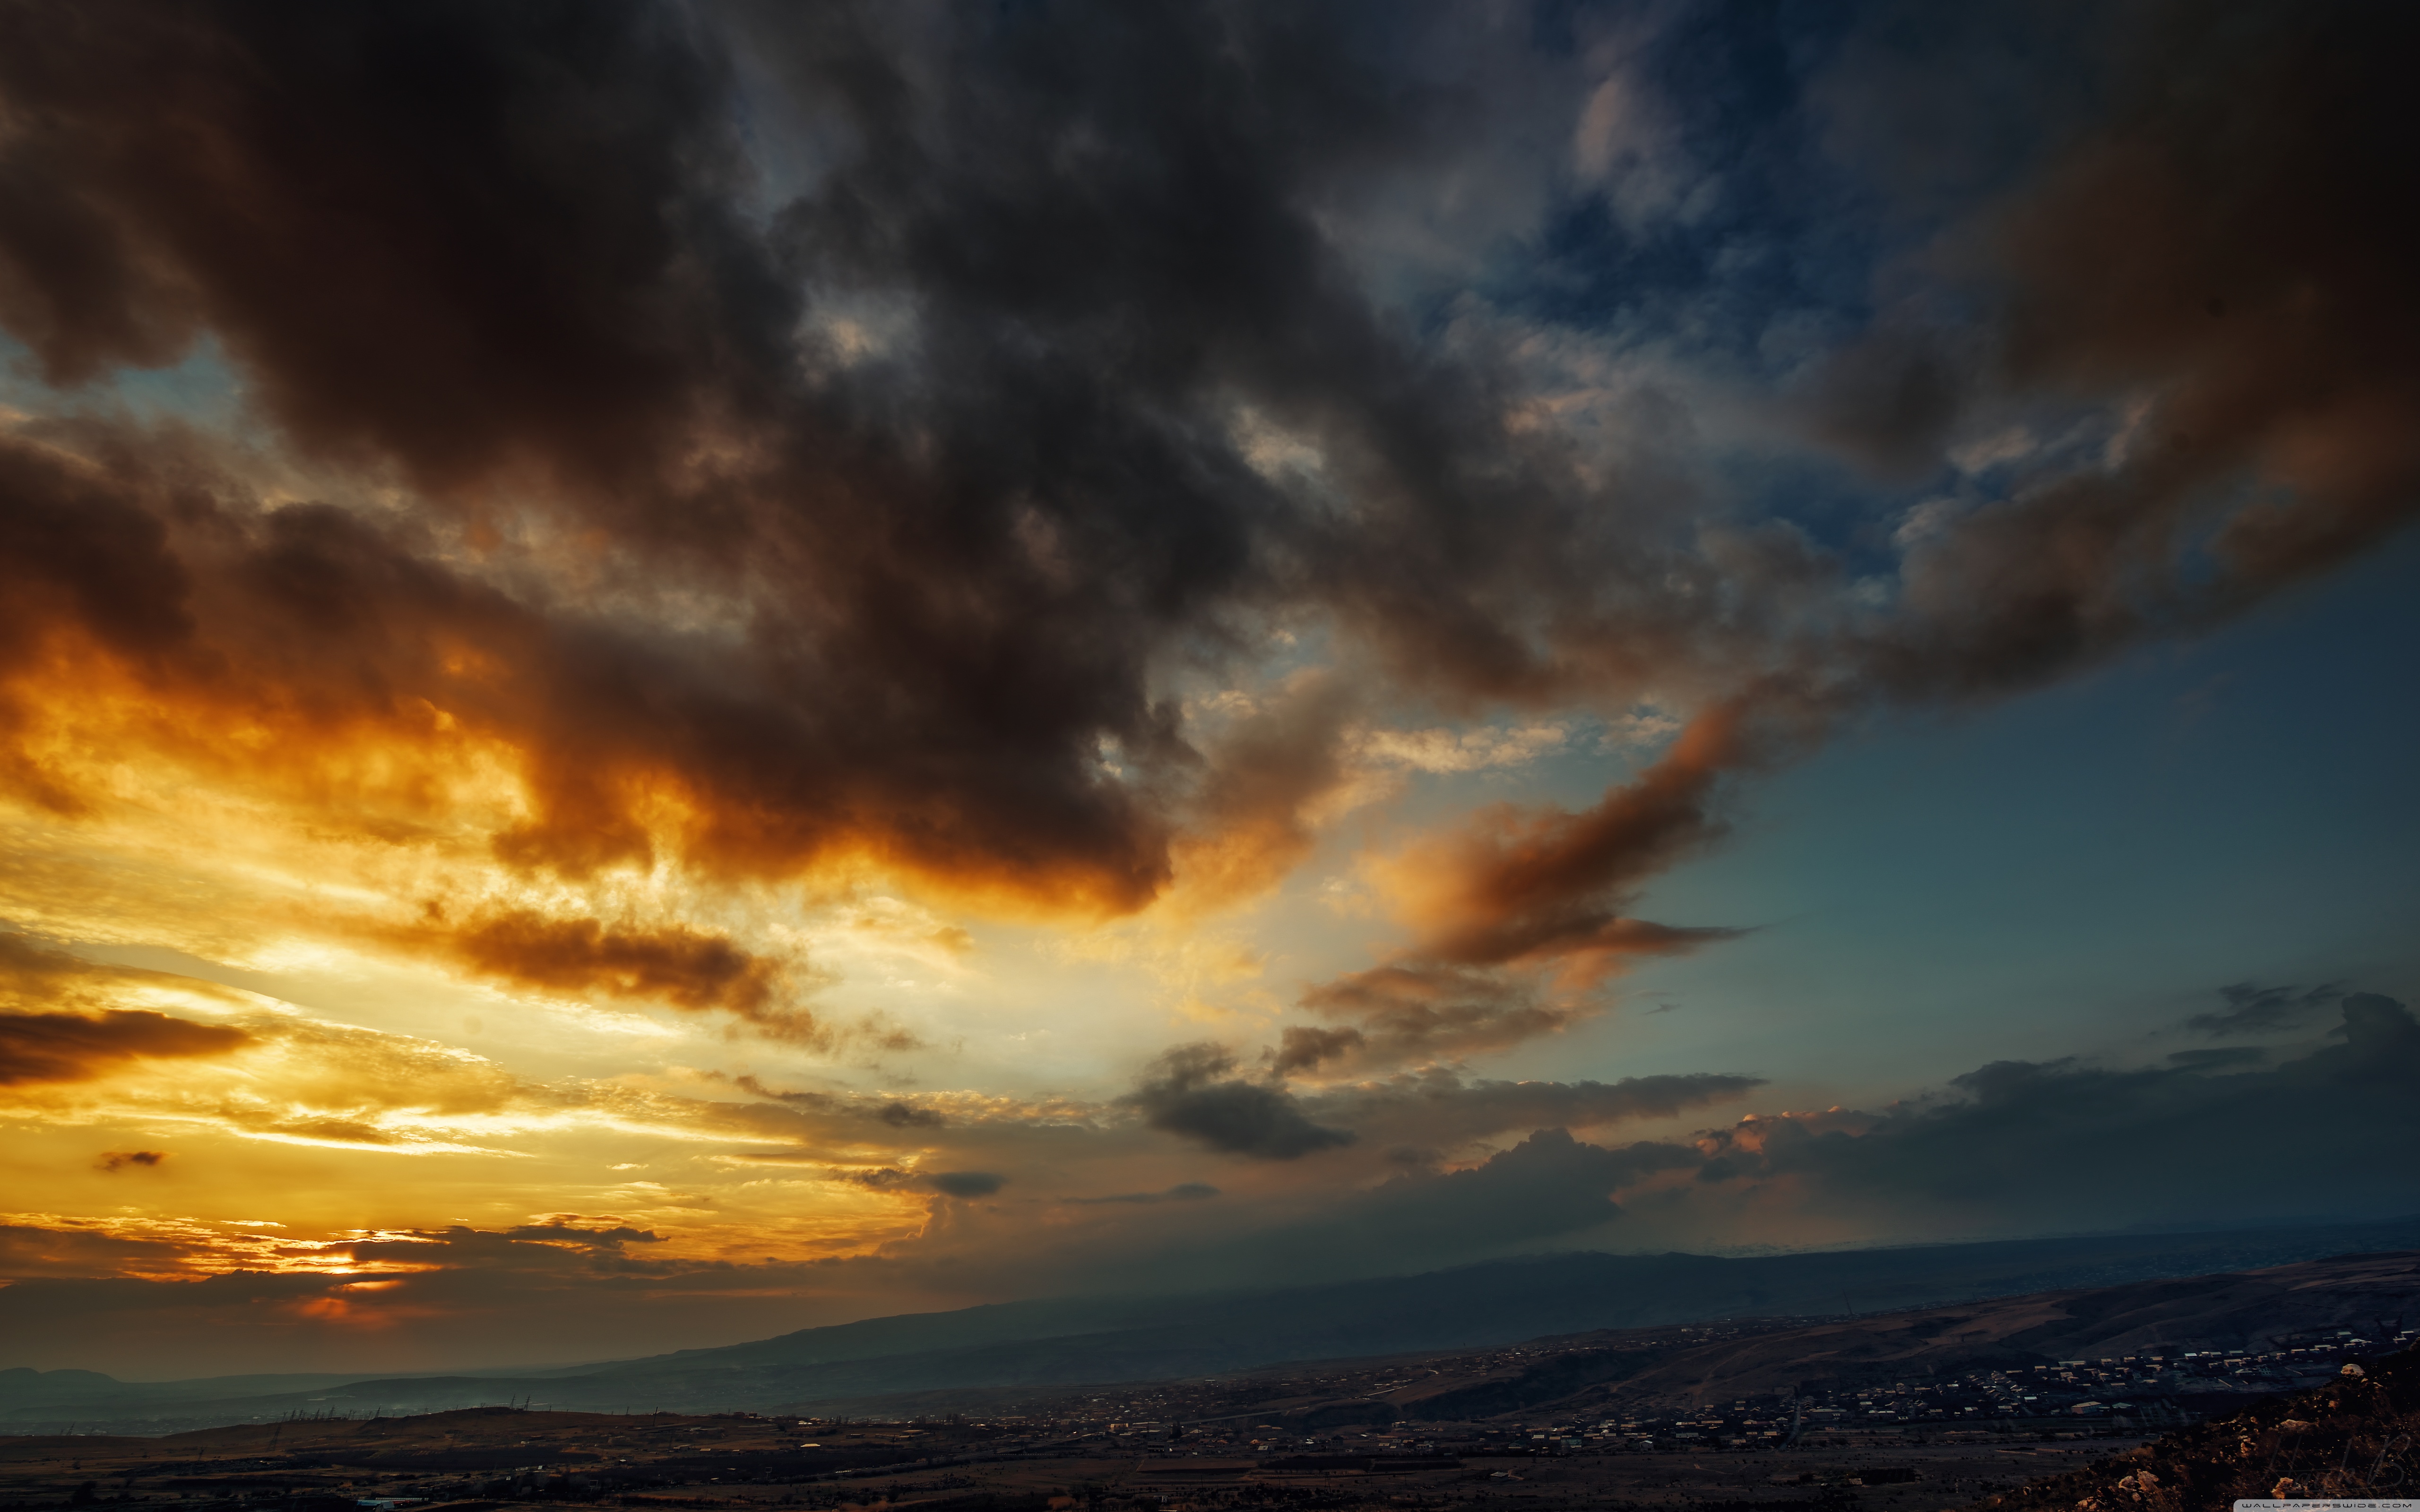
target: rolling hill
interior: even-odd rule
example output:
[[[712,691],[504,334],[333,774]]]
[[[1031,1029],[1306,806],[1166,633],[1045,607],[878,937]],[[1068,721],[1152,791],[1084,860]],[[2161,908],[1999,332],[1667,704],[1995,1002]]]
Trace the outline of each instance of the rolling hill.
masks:
[[[1422,1274],[1247,1293],[1044,1299],[810,1329],[758,1341],[589,1366],[397,1377],[249,1377],[135,1384],[84,1371],[0,1371],[0,1421],[25,1432],[73,1422],[135,1432],[262,1419],[297,1411],[368,1415],[518,1400],[586,1411],[808,1409],[912,1391],[1182,1379],[1288,1362],[1487,1347],[1541,1336],[1733,1318],[1834,1319],[1885,1310],[2238,1272],[2332,1255],[2420,1248],[2420,1218],[2377,1224],[2193,1234],[2102,1236],[1751,1257],[1570,1255],[1497,1261]]]

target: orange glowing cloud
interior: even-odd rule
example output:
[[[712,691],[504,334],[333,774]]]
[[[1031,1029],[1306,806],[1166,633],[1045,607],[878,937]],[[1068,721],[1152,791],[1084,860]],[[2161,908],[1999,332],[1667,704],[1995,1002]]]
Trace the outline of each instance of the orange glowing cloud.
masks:
[[[225,1057],[257,1044],[256,1038],[239,1027],[194,1021],[147,1009],[109,1006],[116,992],[150,976],[103,968],[0,934],[0,1087],[86,1082],[140,1062]]]
[[[1600,976],[1626,957],[1681,950],[1727,933],[1680,930],[1623,917],[1619,910],[1645,880],[1683,854],[1720,836],[1724,826],[1714,807],[1717,784],[1746,757],[1735,710],[1719,708],[1696,717],[1667,753],[1633,781],[1613,789],[1594,807],[1575,813],[1499,806],[1481,812],[1454,833],[1412,845],[1369,868],[1386,897],[1418,933],[1411,950],[1418,957],[1467,966],[1559,959],[1578,980]]]
[[[1643,957],[1680,954],[1738,934],[1736,928],[1676,928],[1624,914],[1647,878],[1723,832],[1715,803],[1720,779],[1751,758],[1735,708],[1722,707],[1698,717],[1668,752],[1632,781],[1609,791],[1596,807],[1577,812],[1494,807],[1455,830],[1365,863],[1365,871],[1415,937],[1391,962],[1309,989],[1300,1005],[1347,1027],[1287,1027],[1272,1063],[1280,1073],[1334,1063],[1395,1064],[1500,1049],[1535,1036],[1559,1031],[1598,1010],[1591,992],[1626,964]]]
[[[90,1016],[66,1013],[0,1014],[0,1085],[85,1081],[135,1060],[224,1056],[255,1044],[253,1037],[237,1028],[194,1023],[148,1011],[106,1011]]]
[[[750,1020],[771,1018],[783,976],[780,964],[739,949],[727,938],[678,925],[646,928],[606,925],[594,918],[551,918],[524,909],[489,914],[438,936],[439,941],[475,971],[517,983],[576,994],[595,993],[659,1000],[687,1011],[722,1010]]]

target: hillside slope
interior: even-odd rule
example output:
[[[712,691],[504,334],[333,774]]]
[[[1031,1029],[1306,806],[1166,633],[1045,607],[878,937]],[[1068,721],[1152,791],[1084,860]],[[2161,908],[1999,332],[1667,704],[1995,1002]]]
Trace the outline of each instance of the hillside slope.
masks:
[[[1791,1388],[1811,1381],[1854,1382],[2068,1358],[2123,1356],[2185,1350],[2265,1349],[2273,1335],[2372,1326],[2385,1320],[2388,1337],[2420,1306],[2420,1254],[2406,1252],[2292,1264],[2230,1274],[2144,1282],[2114,1288],[2063,1290],[1864,1319],[1842,1319],[1688,1350],[1625,1380],[1624,1393],[1713,1396]]]
[[[1546,1335],[1749,1317],[1837,1318],[1843,1314],[2233,1272],[2344,1252],[2420,1249],[2420,1219],[2373,1225],[2184,1235],[2112,1236],[1741,1257],[1585,1254],[1506,1260],[1419,1275],[1222,1296],[1052,1299],[867,1320],[735,1345],[572,1369],[380,1377],[259,1378],[133,1384],[82,1371],[0,1371],[0,1423],[169,1427],[257,1419],[295,1411],[390,1414],[515,1400],[584,1411],[766,1409],[940,1389],[1180,1379],[1305,1360],[1485,1348]],[[1861,1330],[1858,1349],[1909,1349]]]
[[[2067,1474],[2037,1480],[1975,1504],[1992,1512],[2215,1512],[2239,1499],[2408,1497],[2414,1481],[2414,1445],[2420,1443],[2420,1350],[2406,1350],[2314,1389],[2263,1398],[2231,1413]]]

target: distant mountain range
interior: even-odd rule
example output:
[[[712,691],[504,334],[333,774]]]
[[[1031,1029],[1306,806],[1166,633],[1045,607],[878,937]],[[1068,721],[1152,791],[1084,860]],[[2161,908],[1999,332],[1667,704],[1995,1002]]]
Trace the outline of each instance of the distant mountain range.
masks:
[[[133,1384],[85,1370],[0,1370],[0,1431],[55,1431],[69,1423],[119,1432],[157,1432],[311,1412],[360,1416],[513,1401],[578,1411],[859,1411],[891,1394],[951,1389],[1172,1380],[1302,1361],[1487,1347],[1545,1335],[1738,1318],[1823,1317],[2259,1268],[2337,1255],[2420,1248],[2420,1217],[2368,1224],[2180,1234],[2103,1236],[1750,1257],[1569,1255],[1497,1261],[1417,1275],[1242,1293],[1046,1299],[812,1328],[752,1343],[553,1370],[371,1378],[338,1375],[250,1376]]]

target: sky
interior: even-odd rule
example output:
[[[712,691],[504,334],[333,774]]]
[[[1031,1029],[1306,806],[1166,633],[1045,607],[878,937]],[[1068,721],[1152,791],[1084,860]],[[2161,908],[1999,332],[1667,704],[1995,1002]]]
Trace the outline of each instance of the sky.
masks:
[[[1270,4],[237,3],[0,8],[0,1365],[173,1376],[570,1364],[1007,1299],[1266,1288],[1577,1249],[1720,1253],[2398,1215],[2418,1210],[2420,745],[2418,142],[2394,108],[2412,18],[2363,4]]]

